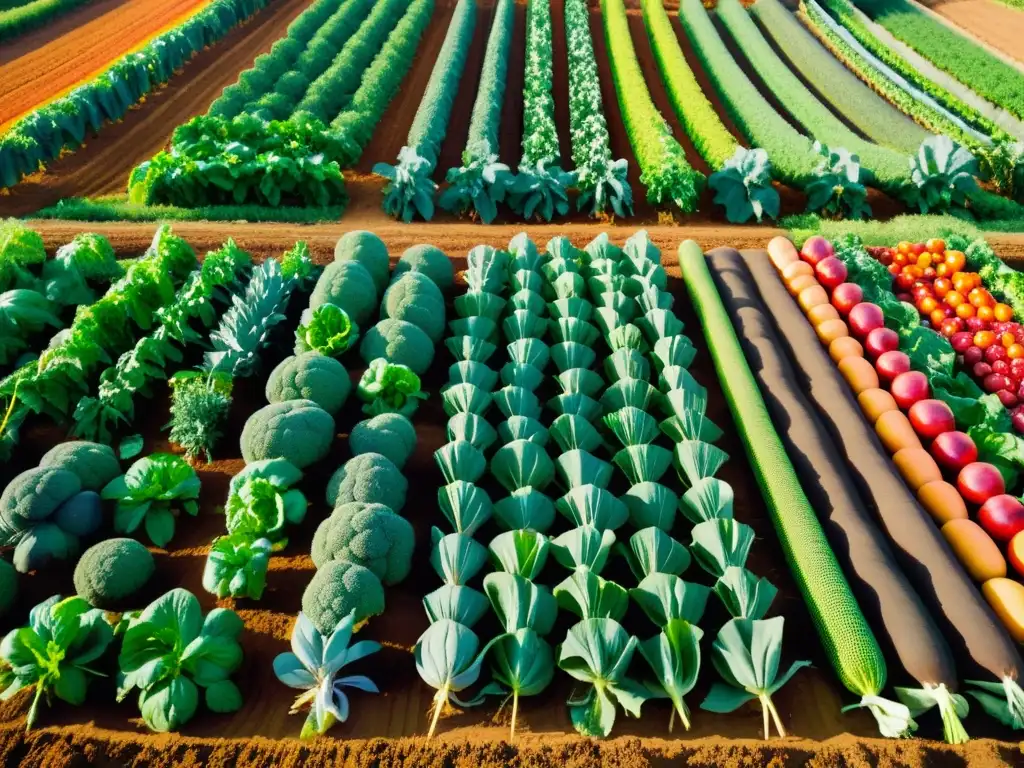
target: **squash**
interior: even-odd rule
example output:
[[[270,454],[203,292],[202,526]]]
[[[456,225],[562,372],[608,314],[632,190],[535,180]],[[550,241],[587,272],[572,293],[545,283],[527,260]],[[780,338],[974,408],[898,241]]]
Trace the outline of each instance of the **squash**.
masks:
[[[905,448],[923,448],[920,440],[906,415],[897,410],[885,412],[879,416],[875,423],[875,430],[883,445],[890,454],[894,454]]]
[[[849,335],[848,329],[846,323],[840,319],[829,319],[816,326],[816,331],[819,338],[823,344],[828,345],[837,338],[845,337]],[[816,309],[821,307],[814,307]]]
[[[954,519],[944,524],[941,529],[943,535],[970,577],[981,584],[991,579],[1005,577],[1007,572],[1006,561],[993,539],[976,523],[969,519]]]
[[[829,297],[823,286],[817,284],[807,287],[800,291],[798,298],[798,303],[805,313],[809,312],[813,307],[829,303]]]
[[[1017,573],[1020,576],[1024,576],[1024,531],[1019,531],[1010,541],[1007,547],[1007,554],[1010,565]]]
[[[926,483],[917,489],[917,495],[918,501],[940,526],[953,519],[968,519],[968,513],[965,502],[955,486],[943,480],[938,480]]]
[[[841,318],[837,309],[832,304],[822,304],[812,308],[806,315],[811,324],[816,327],[829,320],[840,320]]]
[[[862,344],[856,339],[850,336],[845,336],[834,339],[829,345],[829,353],[832,360],[837,363],[846,357],[851,356],[864,358],[864,350]]]
[[[790,264],[800,260],[799,254],[794,245],[789,239],[783,236],[776,236],[767,244],[767,251],[771,261],[775,268],[780,272]]]
[[[982,586],[982,592],[989,604],[1013,639],[1018,643],[1024,643],[1024,585],[1011,579],[997,577],[984,582]]]
[[[875,424],[880,416],[886,412],[899,410],[898,406],[889,391],[879,388],[865,390],[857,395],[857,401],[865,417],[870,423]]]
[[[795,296],[808,287],[821,286],[813,275],[799,275],[790,282],[787,286],[790,293]]]
[[[782,270],[782,277],[787,286],[796,278],[803,275],[814,276],[814,268],[808,263],[801,260],[791,263]]]
[[[939,466],[930,453],[922,448],[904,448],[895,453],[893,460],[900,474],[915,493],[926,484],[943,480]]]
[[[851,357],[843,358],[838,365],[839,371],[852,389],[856,395],[866,390],[879,388],[879,381],[877,373],[873,365],[867,360],[861,357]]]

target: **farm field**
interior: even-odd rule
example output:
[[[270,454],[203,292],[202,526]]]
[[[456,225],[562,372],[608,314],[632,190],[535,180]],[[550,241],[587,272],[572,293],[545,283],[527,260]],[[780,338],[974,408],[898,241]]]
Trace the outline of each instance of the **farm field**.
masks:
[[[1024,78],[983,46],[954,44],[959,27],[996,49],[1011,40],[1021,11],[1000,5],[934,18],[910,0],[207,0],[144,17],[145,0],[100,0],[62,11],[64,0],[35,0],[39,25],[0,44],[0,762],[6,765],[338,765],[440,766],[1024,765],[1024,110]]]
[[[1021,54],[1015,42],[1024,30],[1024,21],[1014,8],[992,0],[926,0],[922,4],[970,34],[1020,62]]]

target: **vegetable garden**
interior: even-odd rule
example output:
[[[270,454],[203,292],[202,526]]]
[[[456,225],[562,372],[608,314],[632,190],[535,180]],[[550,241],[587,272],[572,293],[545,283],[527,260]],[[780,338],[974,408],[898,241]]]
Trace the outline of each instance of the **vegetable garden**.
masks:
[[[961,57],[954,27],[910,0],[715,0],[216,0],[197,6],[132,49],[84,47],[73,63],[89,75],[17,115],[0,133],[1,215],[0,258],[0,756],[8,764],[582,765],[1024,763],[1024,295],[1022,230],[1024,129],[1013,57],[966,38]],[[0,1],[13,41],[26,49],[103,3]]]

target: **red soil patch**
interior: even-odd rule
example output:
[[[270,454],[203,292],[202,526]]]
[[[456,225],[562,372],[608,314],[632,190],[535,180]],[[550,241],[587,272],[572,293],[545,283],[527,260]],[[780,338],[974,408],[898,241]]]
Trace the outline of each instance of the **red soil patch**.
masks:
[[[387,591],[387,611],[362,632],[386,648],[363,667],[381,687],[381,696],[353,695],[351,718],[311,745],[296,741],[302,718],[286,714],[293,692],[276,681],[270,665],[275,655],[283,651],[312,566],[307,555],[315,526],[328,512],[321,495],[329,473],[346,458],[345,433],[361,415],[353,398],[337,420],[339,436],[331,455],[308,473],[302,485],[314,506],[273,565],[262,602],[222,600],[219,604],[237,609],[245,622],[243,666],[236,677],[247,700],[242,712],[220,717],[202,709],[181,735],[150,735],[138,719],[134,700],[114,704],[112,681],[94,682],[87,710],[58,705],[42,710],[38,731],[23,733],[24,695],[0,707],[0,763],[51,768],[81,764],[170,766],[226,765],[471,766],[667,766],[892,764],[922,766],[935,761],[967,760],[972,764],[1019,763],[1023,756],[1014,743],[983,740],[956,749],[925,739],[888,741],[872,738],[874,726],[864,711],[843,715],[838,710],[851,699],[836,681],[791,578],[729,414],[676,268],[670,266],[670,288],[677,296],[677,309],[702,351],[690,370],[709,390],[709,415],[727,430],[721,445],[732,457],[720,475],[736,489],[736,518],[753,526],[758,537],[749,566],[781,588],[773,612],[786,617],[786,659],[812,659],[815,667],[801,672],[774,699],[793,738],[765,743],[758,740],[761,716],[752,705],[725,717],[695,710],[691,732],[668,738],[669,707],[662,700],[646,703],[642,720],[619,717],[614,740],[598,744],[574,735],[564,702],[574,686],[562,672],[545,694],[522,700],[516,745],[505,744],[507,721],[497,699],[442,719],[435,742],[423,740],[432,693],[417,677],[410,650],[426,623],[419,599],[439,582],[427,562],[430,526],[442,520],[432,491],[442,482],[431,453],[445,441],[440,397],[431,397],[416,416],[419,444],[405,471],[413,491],[404,512],[416,530],[418,548],[409,580]],[[245,417],[263,402],[261,376],[239,385],[230,423],[216,463],[199,467],[203,486],[200,516],[181,526],[169,552],[157,552],[157,574],[146,598],[177,585],[194,591],[207,610],[219,602],[199,587],[206,545],[224,526],[216,507],[224,501],[228,478],[242,467],[236,445]],[[21,602],[2,628],[22,619],[33,601],[71,588],[70,568],[25,577]],[[1,471],[6,476],[34,463],[60,435],[54,427],[35,423],[27,429],[16,461]],[[169,447],[158,428],[167,418],[167,395],[161,395],[141,409],[147,452]],[[434,393],[446,378],[447,355],[441,350],[424,383]],[[631,607],[625,627],[644,638],[654,632],[646,619]],[[977,719],[972,734],[1010,739],[1010,733]],[[628,585],[632,578],[619,558],[608,566],[608,576]],[[405,228],[398,237],[383,233],[394,255],[415,235]],[[266,371],[289,351],[286,337],[265,358]],[[698,704],[714,676],[709,666],[689,701]],[[942,731],[934,718],[922,718],[923,735],[934,740]],[[715,603],[704,621],[710,630],[726,620]],[[483,638],[499,631],[492,616],[476,627]],[[539,579],[549,584],[565,576],[551,565]],[[556,643],[572,621],[563,615],[551,636]],[[362,372],[357,358],[347,359],[353,378]],[[317,243],[317,260],[328,261],[332,255]],[[290,328],[304,301],[299,298],[291,309]],[[484,529],[479,538],[485,542],[496,531]],[[574,239],[582,246],[590,234]],[[695,568],[688,578],[702,578]],[[664,252],[671,266],[673,251]]]
[[[515,172],[522,154],[525,70],[526,52],[526,4],[521,1],[514,6],[514,23],[506,77],[506,83],[499,135],[499,153],[500,161],[506,164]]]
[[[287,27],[308,5],[307,0],[280,0],[259,11],[246,23],[237,27],[216,44],[199,52],[166,85],[149,94],[144,102],[130,109],[122,121],[106,126],[79,149],[50,164],[45,172],[24,180],[0,198],[0,214],[20,216],[53,204],[63,198],[100,195],[126,192],[128,175],[135,166],[148,159],[165,146],[175,128],[196,115],[203,114],[226,86],[235,82],[240,72],[250,67],[257,55],[267,52],[275,41],[284,35]]]
[[[550,3],[551,8],[553,75],[552,91],[555,108],[555,118],[558,130],[559,146],[561,158],[561,167],[566,170],[572,170],[574,166],[572,158],[569,102],[568,67],[569,67],[567,46],[565,33],[564,2]]]
[[[1024,37],[1024,14],[1019,10],[991,0],[920,0],[926,6],[976,38],[1020,62],[1024,62],[1024,55],[1021,50],[1021,41]]]
[[[0,125],[19,117],[101,71],[122,55],[136,48],[157,32],[204,5],[207,0],[132,0],[97,17],[42,46],[6,61],[0,68]]]
[[[0,64],[5,64],[64,36],[95,19],[124,5],[131,0],[92,0],[68,12],[57,16],[43,26],[24,33],[11,40],[5,42],[0,51]],[[21,5],[27,4],[22,0]]]

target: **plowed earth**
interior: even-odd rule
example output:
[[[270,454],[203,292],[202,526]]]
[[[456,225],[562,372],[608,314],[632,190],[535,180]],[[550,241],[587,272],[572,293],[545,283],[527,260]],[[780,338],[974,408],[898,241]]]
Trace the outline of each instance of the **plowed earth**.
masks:
[[[84,6],[81,10],[88,13],[82,24],[38,47],[19,41],[4,46],[0,55],[0,126],[48,102],[85,80],[100,73],[119,57],[146,42],[151,36],[201,8],[209,0],[129,0],[122,4],[103,3]]]
[[[37,730],[23,734],[24,693],[0,709],[0,764],[52,768],[87,764],[149,767],[305,765],[386,766],[622,766],[667,765],[724,766],[1020,764],[1024,757],[1010,734],[977,715],[966,723],[977,740],[955,750],[937,741],[942,729],[932,718],[922,718],[922,738],[898,742],[873,738],[874,725],[864,711],[841,715],[840,707],[852,700],[835,679],[793,583],[734,428],[671,251],[664,252],[677,309],[701,352],[690,370],[709,390],[709,416],[725,429],[721,445],[732,457],[720,474],[736,491],[736,517],[754,528],[758,537],[748,566],[780,587],[772,612],[786,617],[785,659],[809,659],[814,663],[774,696],[791,738],[767,743],[758,740],[761,716],[752,705],[724,717],[696,710],[713,676],[709,663],[689,699],[694,709],[692,731],[668,735],[669,708],[661,700],[646,703],[640,721],[619,716],[613,741],[599,743],[575,736],[564,703],[574,687],[561,672],[545,694],[522,700],[516,742],[507,744],[508,715],[495,698],[472,710],[447,713],[433,742],[423,739],[433,692],[418,679],[410,650],[427,624],[419,600],[439,583],[428,563],[430,526],[444,523],[433,494],[442,481],[431,455],[446,439],[439,390],[451,359],[441,347],[423,385],[433,394],[416,416],[419,446],[404,470],[411,490],[403,513],[416,528],[417,548],[411,575],[403,584],[387,589],[387,610],[360,634],[382,642],[385,650],[361,664],[380,686],[381,695],[354,694],[350,719],[311,745],[296,740],[302,717],[287,715],[293,692],[276,681],[270,666],[275,655],[288,649],[289,632],[313,569],[308,553],[315,526],[329,513],[322,496],[329,473],[347,458],[346,433],[361,415],[353,398],[337,419],[338,438],[329,457],[308,472],[302,486],[312,504],[306,521],[295,530],[285,551],[273,559],[262,601],[217,601],[200,587],[207,544],[224,529],[217,506],[225,500],[228,479],[241,468],[237,440],[246,417],[264,403],[262,387],[266,372],[290,351],[289,334],[307,297],[295,297],[278,343],[264,357],[265,373],[239,383],[227,433],[212,464],[197,466],[203,484],[199,517],[181,523],[169,551],[156,550],[157,572],[140,603],[178,585],[194,591],[207,610],[217,604],[237,610],[245,622],[243,665],[236,676],[247,702],[241,713],[221,717],[202,710],[180,735],[152,735],[141,725],[133,698],[116,705],[111,679],[93,682],[87,708],[76,709],[58,703],[43,710]],[[25,577],[18,605],[0,630],[22,620],[31,605],[53,593],[71,590],[71,568],[59,567]],[[33,464],[63,434],[50,424],[27,424],[21,451],[0,473],[0,481]],[[155,400],[139,409],[146,453],[170,449],[159,427],[168,420],[167,394],[159,388]],[[632,606],[623,624],[642,638],[654,633],[648,621]],[[608,565],[607,575],[628,586],[634,579],[620,559]],[[409,241],[408,228],[384,236],[395,256]],[[716,602],[702,622],[712,633],[725,619]],[[550,586],[565,576],[551,563],[537,580]],[[475,628],[484,639],[499,632],[490,615]],[[572,622],[563,614],[550,637],[557,643]],[[363,367],[354,353],[344,360],[354,380]],[[321,238],[313,242],[318,262],[331,258]],[[490,525],[476,538],[487,542],[498,531]],[[500,492],[485,481],[484,486],[495,499]],[[702,580],[694,566],[686,578]],[[574,238],[582,246],[590,235]],[[687,540],[681,527],[673,535]],[[889,681],[902,682],[894,671]],[[655,237],[666,244],[666,232]]]
[[[1024,12],[992,0],[921,0],[922,4],[978,39],[1004,54],[1009,56],[1020,62],[1024,62],[1024,55],[1021,50],[1021,40],[1024,35]]]

